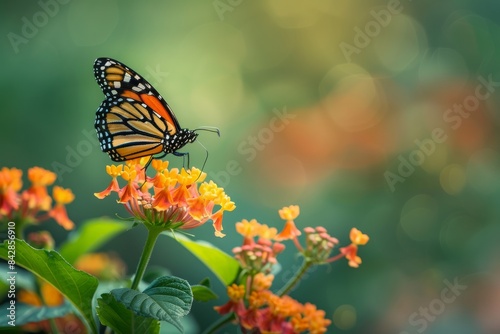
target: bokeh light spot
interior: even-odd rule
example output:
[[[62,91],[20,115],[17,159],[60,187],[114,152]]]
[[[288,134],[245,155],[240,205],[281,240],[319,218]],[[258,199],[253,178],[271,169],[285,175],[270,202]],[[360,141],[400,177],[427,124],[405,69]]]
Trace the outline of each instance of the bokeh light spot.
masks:
[[[469,71],[462,55],[450,48],[439,48],[435,50],[428,50],[422,60],[419,66],[418,73],[419,79],[422,84],[433,84],[441,82],[446,82],[454,79],[455,78],[467,78],[469,74]],[[459,80],[455,82],[462,82]]]
[[[450,164],[443,169],[440,174],[440,183],[444,191],[451,195],[455,195],[461,192],[466,182],[466,176],[465,171],[463,167],[457,164]]]
[[[327,110],[330,117],[338,126],[347,131],[358,131],[366,129],[375,125],[380,122],[386,111],[386,98],[375,79],[362,68],[351,64],[342,64],[331,69],[322,80],[319,86],[319,90],[321,94],[329,93],[322,103],[323,107]]]
[[[417,60],[425,51],[427,47],[427,40],[423,27],[412,18],[401,14],[392,16],[391,20],[387,26],[381,28],[380,36],[374,36],[373,39],[374,50],[379,60],[385,68],[392,72],[400,72],[405,70]]]
[[[351,305],[344,304],[337,307],[334,313],[333,318],[333,322],[338,329],[346,330],[351,329],[356,323],[357,317],[357,313],[355,308]]]
[[[477,191],[484,194],[489,194],[499,189],[500,181],[500,174],[499,170],[500,162],[500,158],[499,153],[491,149],[484,149],[475,153],[469,160],[466,170],[468,183]]]

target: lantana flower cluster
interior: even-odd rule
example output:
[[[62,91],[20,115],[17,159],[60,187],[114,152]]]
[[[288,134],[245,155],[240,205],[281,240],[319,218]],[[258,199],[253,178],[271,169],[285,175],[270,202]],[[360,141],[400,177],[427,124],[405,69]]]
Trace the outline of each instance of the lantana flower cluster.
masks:
[[[301,277],[310,266],[329,263],[344,257],[348,258],[350,267],[358,267],[362,260],[357,255],[358,245],[365,245],[370,238],[356,229],[350,230],[351,245],[340,249],[338,255],[331,257],[331,253],[339,241],[335,238],[330,236],[324,227],[308,227],[304,228],[306,244],[303,248],[298,239],[302,233],[296,226],[294,220],[298,217],[300,210],[298,206],[294,205],[279,210],[279,215],[285,222],[283,230],[278,233],[277,229],[264,224],[260,224],[254,219],[246,220],[236,223],[236,229],[243,237],[242,246],[233,249],[234,256],[239,261],[243,271],[237,283],[233,284],[226,289],[230,300],[225,304],[214,308],[221,314],[233,313],[240,326],[248,331],[255,330],[259,332],[288,333],[325,333],[331,321],[325,318],[325,311],[317,309],[315,305],[308,303],[303,304],[292,298],[286,294]],[[274,277],[273,268],[277,263],[277,255],[284,251],[285,246],[282,242],[290,239],[304,258],[303,271],[298,273],[286,287],[275,293],[270,290]]]
[[[56,174],[40,167],[33,167],[28,170],[28,178],[31,184],[27,189],[23,190],[22,172],[20,169],[3,167],[0,171],[0,222],[16,221],[17,227],[20,230],[24,224],[30,224],[39,223],[48,219],[52,218],[67,230],[73,229],[74,223],[68,217],[65,206],[74,200],[74,196],[71,190],[56,186],[52,187],[52,197],[48,192],[48,187],[52,185],[57,178]]]
[[[106,166],[106,172],[112,177],[112,181],[104,191],[95,194],[100,200],[115,191],[118,195],[118,202],[124,204],[127,211],[140,221],[148,225],[162,227],[166,229],[192,229],[212,220],[216,236],[223,237],[222,228],[222,219],[224,211],[231,211],[235,209],[235,205],[225,193],[223,188],[218,187],[213,181],[203,182],[207,174],[194,167],[187,170],[183,168],[180,170],[176,168],[168,169],[168,161],[152,160],[151,165],[156,172],[155,176],[151,177],[146,175],[145,167],[149,158],[144,158],[129,161],[125,164]],[[118,179],[121,179],[127,183],[121,188]]]

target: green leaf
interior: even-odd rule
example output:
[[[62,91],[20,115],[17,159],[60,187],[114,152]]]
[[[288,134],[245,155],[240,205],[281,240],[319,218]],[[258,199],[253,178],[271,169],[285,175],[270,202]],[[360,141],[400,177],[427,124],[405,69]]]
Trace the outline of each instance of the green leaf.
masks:
[[[20,288],[32,291],[36,290],[36,283],[35,278],[30,272],[23,270],[18,270],[16,276],[16,289]],[[0,263],[0,285],[6,284],[8,287],[7,282],[9,276],[8,272],[11,272],[8,268],[8,263]]]
[[[205,278],[201,281],[200,281],[199,285],[201,285],[205,286],[209,288],[211,287],[210,279],[207,277]]]
[[[118,334],[125,333],[125,334],[134,333],[148,333],[157,334],[160,330],[160,324],[158,320],[148,317],[144,317],[134,314],[134,312],[126,308],[123,304],[118,302],[111,294],[107,293],[102,295],[98,300],[98,307],[97,312],[102,324],[111,328]]]
[[[191,286],[192,290],[194,299],[201,302],[206,302],[208,301],[217,299],[218,297],[211,289],[206,286],[202,285],[193,285]]]
[[[73,267],[56,251],[39,250],[32,247],[22,240],[15,239],[15,256],[16,266],[23,267],[52,285],[64,295],[83,316],[91,328],[92,332],[97,333],[97,328],[93,318],[92,309],[92,297],[98,285],[98,280],[94,277]],[[0,257],[4,259],[8,259],[8,246],[6,240],[0,247]]]
[[[116,300],[124,304],[128,309],[132,310],[140,316],[151,317],[158,320],[169,322],[182,332],[182,326],[180,322],[180,318],[188,314],[191,308],[193,297],[190,285],[186,280],[172,276],[164,276],[156,279],[142,292],[126,288],[112,290],[111,293]]]
[[[180,319],[183,327],[183,330],[185,334],[198,334],[202,332],[192,314],[188,314],[188,315]],[[166,322],[161,322],[160,333],[161,334],[169,334],[178,333],[178,330],[172,325]]]
[[[130,226],[121,221],[109,219],[110,218],[100,218],[87,221],[77,230],[72,232],[70,236],[70,240],[61,246],[59,250],[60,254],[70,263],[74,263],[80,256],[96,249],[117,234],[129,228]]]
[[[42,306],[42,307],[24,304],[22,303],[15,303],[15,322],[16,326],[20,326],[26,324],[30,322],[37,322],[50,319],[61,317],[73,312],[74,310],[69,302],[62,305],[55,307]],[[9,310],[7,309],[10,305],[6,304],[0,305],[0,327],[8,326],[8,323],[11,319],[7,316],[9,316]]]
[[[231,256],[207,242],[203,241],[193,241],[181,235],[177,234],[175,236],[165,233],[168,235],[175,238],[178,242],[188,249],[192,253],[209,268],[224,285],[230,285],[236,278],[239,272],[240,268],[239,262]]]

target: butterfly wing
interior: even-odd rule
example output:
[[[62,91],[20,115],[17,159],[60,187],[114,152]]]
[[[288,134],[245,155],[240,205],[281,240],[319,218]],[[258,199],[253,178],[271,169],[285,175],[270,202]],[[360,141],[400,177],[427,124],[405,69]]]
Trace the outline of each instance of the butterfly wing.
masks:
[[[95,126],[97,131],[102,150],[110,155],[112,160],[117,161],[121,161],[128,160],[150,155],[155,155],[160,153],[164,150],[167,128],[166,123],[159,117],[157,113],[145,104],[136,101],[132,99],[117,99],[110,101],[106,100],[100,106],[96,114]]]
[[[160,94],[142,77],[124,64],[109,58],[98,58],[94,64],[94,75],[106,98],[97,110],[95,125],[102,150],[110,155],[111,159],[115,161],[123,161],[145,156],[158,154],[165,150],[167,137],[175,136],[181,129],[175,115]]]

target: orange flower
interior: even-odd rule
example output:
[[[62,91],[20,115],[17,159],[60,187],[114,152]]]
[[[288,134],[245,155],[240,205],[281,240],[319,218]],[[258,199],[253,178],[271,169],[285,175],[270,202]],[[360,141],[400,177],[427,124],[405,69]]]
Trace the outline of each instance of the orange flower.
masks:
[[[274,294],[268,290],[252,291],[248,301],[248,309],[240,309],[236,312],[233,299],[224,306],[226,309],[229,303],[233,303],[233,308],[230,310],[236,313],[239,324],[248,330],[254,330],[261,333],[284,333],[289,334],[306,332],[318,334],[325,333],[331,321],[325,318],[325,312],[317,309],[315,305],[308,303],[304,305],[289,296],[279,296]],[[218,311],[222,307],[217,307]]]
[[[10,169],[5,167],[0,170],[0,221],[7,219],[11,220],[15,219],[17,223],[16,228],[19,233],[19,237],[23,238],[22,232],[26,224],[39,223],[50,218],[55,218],[58,223],[67,229],[71,229],[74,225],[68,217],[64,205],[70,203],[74,197],[70,190],[64,190],[56,185],[53,189],[53,195],[56,205],[51,209],[53,199],[49,196],[47,187],[55,182],[57,177],[55,173],[39,167],[33,167],[28,170],[28,177],[31,182],[31,186],[27,189],[20,192],[22,185],[22,171],[15,168]]]
[[[295,221],[290,220],[286,222],[284,227],[282,231],[277,235],[275,239],[278,240],[282,240],[295,239],[302,234],[301,233],[300,231],[296,226],[294,222]]]
[[[21,290],[18,295],[18,302],[30,305],[37,306],[42,306],[42,301],[40,297],[35,293],[31,291],[25,290]]]
[[[297,301],[287,295],[280,297],[276,295],[271,295],[268,301],[269,307],[272,314],[281,318],[285,318],[293,316],[301,311],[301,304]]]
[[[92,275],[102,279],[109,280],[117,279],[123,277],[125,273],[125,264],[116,256],[111,255],[104,253],[91,253],[80,256],[73,266],[78,269],[86,272]]]
[[[6,215],[12,211],[18,209],[20,199],[17,193],[22,187],[22,171],[18,169],[14,168],[8,169],[10,168],[3,167],[0,171],[0,218],[4,215]]]
[[[107,188],[103,191],[98,193],[94,193],[94,194],[97,198],[102,199],[109,195],[112,191],[117,192],[119,191],[119,185],[117,179],[117,177],[121,175],[123,169],[123,165],[116,166],[114,165],[107,165],[106,167],[106,171],[112,178],[112,180]]]
[[[123,179],[128,182],[126,186],[119,191],[119,202],[124,203],[128,202],[139,197],[137,184],[134,182],[138,174],[135,166],[128,166],[128,165],[124,167],[124,171],[120,174]]]
[[[235,302],[242,300],[245,295],[245,288],[243,285],[239,285],[233,284],[227,288],[227,292],[230,299]]]
[[[253,219],[249,221],[245,219],[242,220],[242,221],[235,224],[237,232],[243,236],[245,241],[246,240],[252,240],[253,243],[253,238],[259,234],[260,233],[261,225],[254,219]],[[244,244],[250,243],[244,241]]]
[[[242,285],[233,284],[227,287],[227,293],[230,299],[225,305],[213,307],[220,314],[226,314],[231,312],[235,312],[237,314],[243,314],[245,311],[245,306],[243,300],[245,293],[245,287]]]
[[[80,319],[73,314],[67,314],[65,316],[53,319],[52,323],[47,320],[36,322],[32,322],[22,326],[23,331],[28,332],[47,332],[45,333],[53,332],[55,326],[57,331],[62,333],[70,329],[76,332],[85,332],[85,326]],[[40,283],[40,289],[39,289],[41,297],[35,293],[30,291],[24,290],[19,291],[18,297],[18,301],[26,304],[40,307],[44,305],[51,307],[62,305],[64,302],[64,298],[62,294],[51,285],[45,281]]]
[[[298,217],[300,211],[299,206],[295,205],[290,206],[282,208],[279,212],[280,217],[286,221],[285,225],[283,229],[275,238],[278,241],[291,239],[295,241],[297,246],[297,236],[301,236],[301,233],[296,226],[293,220]]]
[[[16,168],[10,168],[3,167],[0,171],[0,192],[5,192],[5,190],[9,189],[15,192],[19,191],[22,187],[22,181],[21,179],[22,175],[22,171]]]
[[[165,172],[159,173],[154,177],[155,199],[152,205],[159,211],[166,210],[170,207],[174,205],[174,200],[172,197],[172,191],[177,183],[178,169],[173,169],[170,171],[166,170]]]
[[[252,289],[255,291],[260,291],[269,289],[271,287],[274,277],[275,276],[271,274],[267,275],[261,272],[256,274],[253,278],[252,285]]]
[[[213,182],[203,182],[207,174],[196,168],[179,170],[175,168],[168,170],[168,162],[155,159],[151,163],[156,172],[155,176],[150,178],[145,175],[144,166],[147,160],[140,160],[128,161],[126,166],[114,166],[114,170],[107,170],[109,175],[115,180],[119,174],[127,183],[121,190],[117,181],[101,192],[94,195],[101,199],[112,191],[118,192],[119,202],[125,204],[126,209],[139,220],[149,225],[162,226],[165,230],[176,229],[190,229],[200,226],[209,220],[213,221],[216,236],[223,237],[222,226],[223,211],[233,211],[235,206],[228,196]],[[216,206],[220,206],[218,210],[214,210]]]
[[[62,294],[54,287],[50,284],[43,281],[40,285],[40,292],[42,297],[44,301],[44,304],[48,306],[58,306],[63,304],[64,302],[64,298]]]
[[[59,224],[67,230],[70,230],[74,228],[74,223],[68,218],[65,206],[65,204],[71,203],[74,199],[74,196],[70,189],[65,189],[58,186],[54,186],[53,191],[53,195],[55,202],[56,200],[56,205],[49,211],[48,215],[58,222]]]
[[[369,236],[365,234],[364,234],[359,230],[356,228],[352,228],[350,234],[350,239],[353,244],[360,245],[365,245],[369,240]]]
[[[352,227],[350,234],[350,238],[352,243],[349,246],[341,248],[340,249],[341,254],[345,256],[348,261],[349,266],[356,268],[362,263],[361,259],[357,254],[358,249],[358,245],[365,245],[369,241],[369,237],[365,234],[361,233],[358,229]],[[336,257],[329,260],[330,261],[336,260],[338,258]]]
[[[358,246],[354,244],[348,245],[350,246],[340,248],[340,252],[344,255],[349,262],[348,263],[351,267],[355,268],[359,267],[359,266],[362,262],[361,257],[357,256]]]
[[[327,327],[331,324],[331,320],[325,318],[325,311],[316,309],[318,308],[315,305],[310,303],[305,303],[302,308],[301,313],[296,314],[292,319],[291,322],[296,332],[300,332],[308,330],[312,334],[319,334],[326,333]]]
[[[32,184],[25,194],[28,202],[28,207],[31,209],[37,208],[40,210],[46,211],[50,209],[52,199],[50,197],[47,192],[47,186],[51,185],[56,181],[57,175],[50,171],[44,169],[40,167],[33,167],[28,170],[28,177]]]

